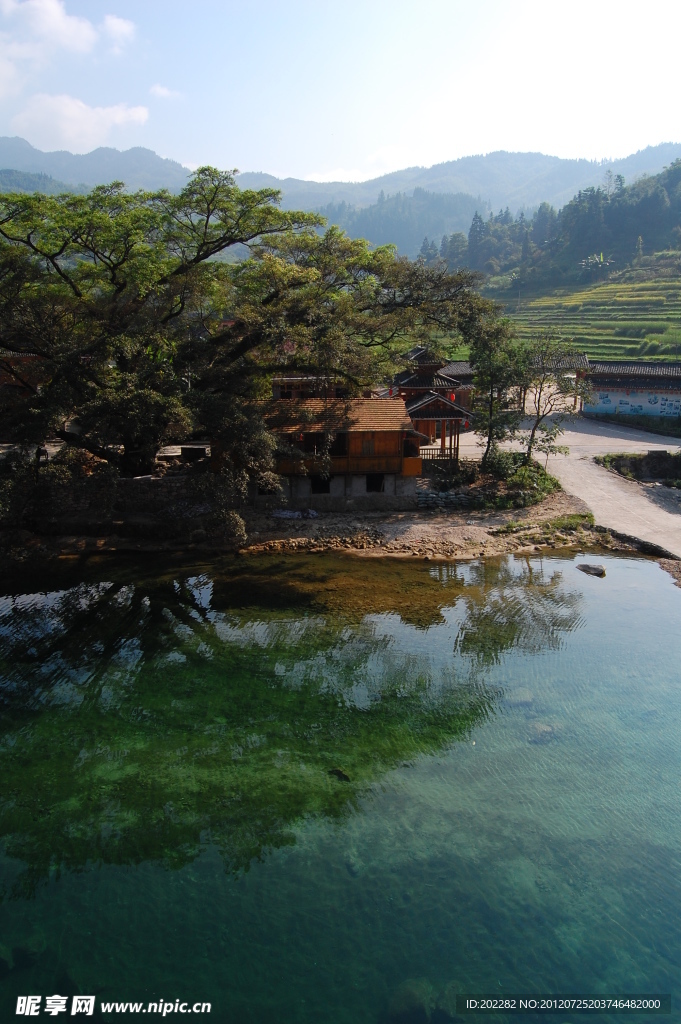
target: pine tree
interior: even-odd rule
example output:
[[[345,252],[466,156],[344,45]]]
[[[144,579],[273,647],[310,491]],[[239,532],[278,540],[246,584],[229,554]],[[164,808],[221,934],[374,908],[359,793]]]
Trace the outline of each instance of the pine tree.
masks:
[[[468,249],[469,265],[475,269],[479,269],[479,264],[481,253],[481,246],[486,234],[486,225],[479,213],[476,210],[468,235]]]

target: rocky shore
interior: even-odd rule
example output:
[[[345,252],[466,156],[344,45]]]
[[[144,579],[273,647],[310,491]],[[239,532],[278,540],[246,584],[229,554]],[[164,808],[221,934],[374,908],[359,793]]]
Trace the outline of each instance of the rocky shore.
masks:
[[[330,514],[307,520],[275,520],[265,515],[253,515],[247,518],[248,543],[241,548],[243,553],[345,551],[364,557],[420,557],[424,559],[459,559],[557,549],[581,550],[591,548],[627,551],[637,550],[634,544],[617,538],[595,527],[587,508],[580,500],[558,491],[531,508],[507,511],[434,509],[389,513]]]
[[[506,511],[490,510],[420,509],[400,512],[322,513],[309,518],[283,519],[265,511],[251,510],[243,513],[247,536],[245,541],[221,540],[196,530],[185,543],[146,530],[134,535],[89,536],[66,534],[40,535],[25,530],[5,532],[0,550],[0,566],[49,564],[99,556],[167,554],[171,558],[218,556],[235,552],[245,556],[271,552],[292,553],[345,552],[362,558],[420,558],[426,560],[461,560],[479,557],[543,552],[601,550],[660,554],[633,539],[621,537],[594,525],[586,504],[560,490],[530,508]],[[661,557],[661,563],[681,585],[681,563]]]

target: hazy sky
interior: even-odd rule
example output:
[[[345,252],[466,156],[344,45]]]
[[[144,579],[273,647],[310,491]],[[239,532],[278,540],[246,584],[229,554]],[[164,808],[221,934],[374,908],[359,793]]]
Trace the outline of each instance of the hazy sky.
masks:
[[[482,0],[246,0],[0,0],[0,134],[23,136],[38,148],[86,152],[100,145],[148,147],[191,166],[205,163],[307,178],[360,180],[407,166],[424,165],[500,149],[597,158],[623,156],[649,144],[681,140],[678,57],[681,2]]]

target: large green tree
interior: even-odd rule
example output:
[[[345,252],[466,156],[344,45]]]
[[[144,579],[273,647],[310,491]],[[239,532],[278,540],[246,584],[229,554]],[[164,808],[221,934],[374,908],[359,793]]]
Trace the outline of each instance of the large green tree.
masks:
[[[6,440],[37,441],[52,433],[115,464],[123,474],[149,471],[159,446],[197,431],[221,441],[232,462],[253,475],[261,472],[270,454],[260,406],[272,374],[297,372],[344,379],[351,394],[386,373],[401,347],[444,333],[458,332],[468,339],[492,307],[474,293],[475,276],[398,258],[392,246],[374,249],[334,228],[322,233],[319,216],[279,210],[279,194],[271,190],[241,191],[229,174],[202,167],[178,196],[163,192],[127,194],[121,184],[98,188],[83,196],[9,195],[0,200],[0,327],[4,368],[24,390],[23,400],[4,403],[2,431]],[[27,363],[16,358],[29,352],[35,357]]]
[[[225,269],[214,258],[232,247],[247,245],[270,234],[293,230],[320,223],[313,215],[284,212],[277,208],[278,194],[272,190],[240,191],[231,175],[203,167],[178,196],[164,191],[127,193],[121,183],[100,187],[85,195],[5,195],[0,202],[0,336],[5,355],[1,366],[27,394],[2,409],[5,438],[28,442],[53,434],[118,464],[123,471],[143,470],[161,444],[192,430],[192,417],[184,395],[189,388],[178,358],[200,311],[212,302]],[[16,358],[31,354],[31,361]]]

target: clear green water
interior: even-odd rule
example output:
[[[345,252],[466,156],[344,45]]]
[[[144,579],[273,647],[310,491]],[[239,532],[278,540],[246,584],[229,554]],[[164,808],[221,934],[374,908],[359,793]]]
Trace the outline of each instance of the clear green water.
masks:
[[[567,559],[506,560],[451,566],[312,557],[270,558],[170,569],[104,564],[67,570],[55,581],[8,580],[0,614],[0,1021],[15,1019],[16,995],[84,992],[105,1000],[209,1000],[212,1021],[356,1024],[453,1020],[456,991],[672,992],[673,1020],[681,1003],[681,592],[654,562],[605,557],[606,579],[586,577]]]

